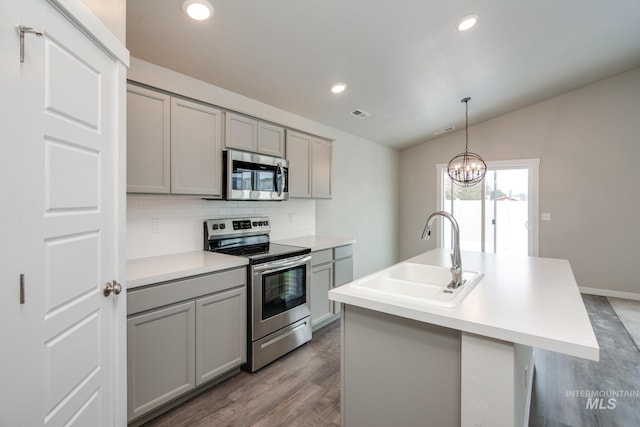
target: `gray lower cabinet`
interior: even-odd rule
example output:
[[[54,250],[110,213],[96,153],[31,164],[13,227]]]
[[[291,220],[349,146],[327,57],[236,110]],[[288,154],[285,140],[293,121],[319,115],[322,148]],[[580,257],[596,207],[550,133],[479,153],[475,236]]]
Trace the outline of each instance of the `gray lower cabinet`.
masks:
[[[340,312],[340,304],[330,301],[328,297],[328,291],[335,287],[340,286],[353,280],[353,245],[345,245],[337,247],[312,252],[312,271],[311,294],[311,316],[313,328],[317,329],[329,323],[337,318]]]
[[[128,421],[135,420],[212,380],[241,366],[246,360],[246,268],[238,268],[221,272],[193,277],[130,290],[127,294],[127,306]]]
[[[318,266],[312,267],[312,276],[311,297],[310,301],[311,305],[311,314],[312,326],[318,326],[332,317],[331,302],[328,298],[328,292],[333,286],[333,262],[329,262]]]
[[[195,384],[195,302],[189,302],[172,306],[129,318],[127,322],[128,384],[128,419],[132,420],[193,389]]]
[[[196,387],[221,375],[230,370],[243,364],[246,360],[246,289],[242,287],[219,293],[196,301]]]

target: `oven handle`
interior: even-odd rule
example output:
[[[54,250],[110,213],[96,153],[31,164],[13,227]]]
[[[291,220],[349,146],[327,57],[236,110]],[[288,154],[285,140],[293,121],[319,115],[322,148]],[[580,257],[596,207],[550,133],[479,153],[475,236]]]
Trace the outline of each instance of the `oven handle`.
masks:
[[[308,262],[311,260],[311,255],[304,255],[296,257],[281,260],[269,262],[255,266],[252,266],[253,272],[258,273],[265,274],[290,268],[306,264]]]

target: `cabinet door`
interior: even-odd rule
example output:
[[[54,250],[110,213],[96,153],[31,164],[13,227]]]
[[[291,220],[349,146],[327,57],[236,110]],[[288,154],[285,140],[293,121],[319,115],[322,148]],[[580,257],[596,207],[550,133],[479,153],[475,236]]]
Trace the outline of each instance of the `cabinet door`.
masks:
[[[332,158],[332,142],[321,140],[314,138],[312,143],[311,166],[312,198],[331,198],[331,180]]]
[[[227,112],[225,118],[225,148],[233,148],[253,152],[257,152],[258,148],[258,122],[254,119],[233,113]]]
[[[127,94],[127,191],[141,193],[158,193],[169,194],[170,188],[170,96],[133,85],[128,85]]]
[[[347,283],[353,281],[353,257],[336,260],[334,263],[334,287],[338,287]],[[332,313],[336,314],[340,312],[340,303],[336,302],[332,302]]]
[[[130,317],[127,321],[128,395],[128,421],[136,418],[188,391],[195,387],[195,302],[189,302]]]
[[[311,198],[311,143],[312,137],[308,135],[297,133],[298,132],[287,131],[287,159],[289,162],[289,193],[290,197],[307,198]]]
[[[329,263],[312,269],[311,296],[311,313],[312,325],[316,325],[332,316],[332,308],[331,301],[329,301],[328,294],[333,285],[333,264]]]
[[[241,287],[216,294],[196,301],[196,385],[199,385],[245,363],[246,359],[247,332],[246,325],[246,287]]]
[[[284,128],[266,123],[258,122],[258,153],[285,158],[285,145]]]
[[[178,98],[171,98],[171,193],[211,196],[222,196],[221,125],[221,111],[206,105]]]

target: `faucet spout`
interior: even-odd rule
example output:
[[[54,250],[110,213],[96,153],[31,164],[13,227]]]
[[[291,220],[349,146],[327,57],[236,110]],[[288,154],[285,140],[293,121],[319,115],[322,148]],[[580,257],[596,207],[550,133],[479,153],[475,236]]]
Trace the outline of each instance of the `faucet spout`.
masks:
[[[463,284],[462,277],[461,255],[460,250],[460,245],[459,226],[456,219],[449,213],[445,211],[435,211],[428,217],[422,236],[422,240],[428,240],[431,235],[431,226],[436,217],[440,216],[449,220],[451,224],[453,232],[453,250],[451,254],[452,266],[450,270],[452,274],[452,280],[448,287],[455,289]]]

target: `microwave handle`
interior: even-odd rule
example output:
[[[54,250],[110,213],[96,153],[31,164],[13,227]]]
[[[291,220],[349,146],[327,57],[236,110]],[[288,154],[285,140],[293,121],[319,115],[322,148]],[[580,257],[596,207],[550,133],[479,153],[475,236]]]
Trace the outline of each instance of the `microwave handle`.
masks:
[[[277,193],[279,197],[282,196],[282,195],[285,185],[284,181],[285,179],[284,169],[281,162],[278,162],[277,167],[282,178],[281,180],[281,184],[279,188],[277,188]]]

